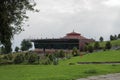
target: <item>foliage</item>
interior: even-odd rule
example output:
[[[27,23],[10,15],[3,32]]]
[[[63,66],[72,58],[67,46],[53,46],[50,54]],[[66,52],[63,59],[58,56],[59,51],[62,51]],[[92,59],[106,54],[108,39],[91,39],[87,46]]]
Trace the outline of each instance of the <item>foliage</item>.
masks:
[[[102,41],[104,40],[102,36],[99,38],[100,42],[104,42]]]
[[[118,36],[116,35],[112,36],[114,35],[110,35],[110,40],[112,41],[113,40],[117,40],[118,38]]]
[[[53,65],[58,65],[58,58],[54,58],[53,61]]]
[[[25,51],[31,48],[32,46],[31,42],[27,40],[24,39],[21,43],[21,50],[24,51]]]
[[[78,56],[79,55],[78,52],[77,48],[75,46],[72,51],[72,55],[74,56]]]
[[[24,57],[23,54],[17,54],[14,60],[14,61],[15,64],[19,64],[23,62],[24,61]]]
[[[44,65],[50,65],[51,63],[50,59],[47,57],[42,61],[43,66]]]
[[[100,48],[100,46],[99,42],[95,42],[94,47],[95,51],[96,50]]]
[[[72,79],[74,80],[85,77],[98,75],[107,74],[116,73],[120,73],[120,66],[118,63],[117,66],[113,66],[112,64],[108,65],[103,65],[105,64],[99,65],[90,64],[88,65],[69,65],[69,63],[75,63],[79,61],[88,61],[86,62],[91,61],[120,61],[120,51],[116,50],[118,51],[114,51],[108,50],[110,51],[100,52],[96,52],[92,54],[87,54],[82,57],[82,58],[78,56],[67,60],[61,60],[59,61],[59,65],[55,66],[56,65],[33,65],[35,66],[31,65],[12,65],[0,66],[0,79],[3,80],[33,80],[31,79],[40,80],[72,80]],[[20,77],[18,79],[18,76],[21,76],[20,75],[25,77]],[[7,73],[7,77],[5,76]],[[32,77],[29,77],[30,76]]]
[[[120,39],[120,34],[118,34],[118,39]]]
[[[65,54],[63,50],[60,50],[59,53],[59,58],[64,58],[65,56]]]
[[[13,60],[14,56],[10,53],[5,55],[4,55],[3,59],[8,60]]]
[[[28,61],[28,63],[34,63],[37,59],[37,55],[35,53],[31,53],[33,54],[30,54]]]
[[[111,41],[114,40],[114,36],[112,35],[110,35],[110,39]]]
[[[88,45],[85,45],[84,47],[84,51],[87,52],[88,50]]]
[[[16,53],[17,52],[19,51],[19,47],[16,46],[15,49]]]
[[[26,52],[24,55],[24,59],[27,60],[29,59],[31,53],[30,52]]]
[[[36,5],[34,1],[32,0],[1,0],[0,3],[0,42],[4,47],[5,48],[4,53],[8,53],[12,51],[11,46],[12,45],[11,40],[13,38],[14,34],[21,33],[19,32],[23,31],[22,24],[25,22],[23,21],[29,17],[27,16],[26,15],[26,11],[35,11],[34,6]]]
[[[111,49],[112,45],[111,45],[110,41],[107,41],[105,47],[105,49]]]
[[[88,47],[88,50],[91,54],[93,52],[93,48],[90,44]]]

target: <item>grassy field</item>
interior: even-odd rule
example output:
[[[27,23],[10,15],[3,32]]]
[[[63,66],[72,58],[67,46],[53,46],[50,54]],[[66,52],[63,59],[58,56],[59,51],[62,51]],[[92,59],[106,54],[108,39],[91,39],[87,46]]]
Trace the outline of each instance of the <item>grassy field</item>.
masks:
[[[109,51],[97,52],[87,54],[82,56],[81,58],[81,56],[75,57],[73,57],[73,58],[69,60],[61,61],[61,64],[64,64],[62,65],[66,64],[80,62],[100,62],[109,61],[107,62],[112,61],[112,62],[116,61],[120,61],[120,50],[113,50]]]
[[[110,41],[113,47],[114,46],[120,46],[120,40],[112,40],[114,41]],[[99,42],[101,47],[105,47],[106,41],[102,41],[104,42]],[[94,43],[90,44],[90,45],[94,46]]]
[[[70,59],[66,60],[60,60],[60,64],[58,65],[4,65],[0,66],[0,80],[74,80],[78,78],[85,77],[93,75],[107,74],[110,73],[116,73],[120,72],[120,65],[111,65],[113,64],[107,65],[109,64],[105,65],[96,65],[92,64],[86,65],[77,65],[79,64],[71,65],[67,65],[70,63],[74,63],[82,61],[120,61],[120,51],[107,51],[103,52],[97,52],[92,54],[88,54],[81,57],[80,56],[78,57],[74,57]]]

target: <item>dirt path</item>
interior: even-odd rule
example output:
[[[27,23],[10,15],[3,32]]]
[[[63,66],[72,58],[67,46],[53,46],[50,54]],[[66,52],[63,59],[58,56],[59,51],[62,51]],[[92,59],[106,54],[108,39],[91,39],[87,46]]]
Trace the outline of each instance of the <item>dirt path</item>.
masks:
[[[79,80],[120,80],[120,73],[116,73],[114,74],[103,75],[97,76],[93,76],[86,78],[76,79]]]

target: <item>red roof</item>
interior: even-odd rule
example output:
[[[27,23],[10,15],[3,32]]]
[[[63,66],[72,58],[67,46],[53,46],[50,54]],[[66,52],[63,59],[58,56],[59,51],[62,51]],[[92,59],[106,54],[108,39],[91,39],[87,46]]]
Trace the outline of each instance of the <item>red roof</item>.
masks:
[[[77,33],[73,31],[73,32],[66,34],[69,35],[80,35],[82,34]]]
[[[84,37],[80,35],[82,34],[78,33],[77,33],[73,31],[74,32],[69,33],[68,32],[64,38],[73,39],[87,39]]]

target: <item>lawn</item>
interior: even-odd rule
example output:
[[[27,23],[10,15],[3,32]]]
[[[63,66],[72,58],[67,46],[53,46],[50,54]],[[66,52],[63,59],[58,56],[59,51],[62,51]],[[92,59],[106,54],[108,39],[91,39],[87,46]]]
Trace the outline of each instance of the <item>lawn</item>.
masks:
[[[107,50],[109,51],[105,51],[90,53],[82,56],[74,57],[72,59],[61,61],[61,64],[65,65],[66,64],[72,63],[83,62],[102,62],[107,61],[105,62],[109,61],[107,62],[111,61],[112,62],[116,61],[120,61],[120,50],[109,50],[111,51]]]
[[[110,64],[104,65],[96,65],[92,64],[86,65],[79,65],[77,64],[73,65],[69,65],[69,63],[75,63],[79,61],[120,61],[120,51],[106,51],[104,52],[97,52],[92,54],[88,54],[81,57],[80,56],[78,57],[74,57],[68,60],[60,60],[60,64],[58,65],[4,65],[0,66],[0,80],[74,80],[78,78],[85,77],[93,75],[107,74],[110,73],[116,73],[120,72],[120,65],[114,65]]]

